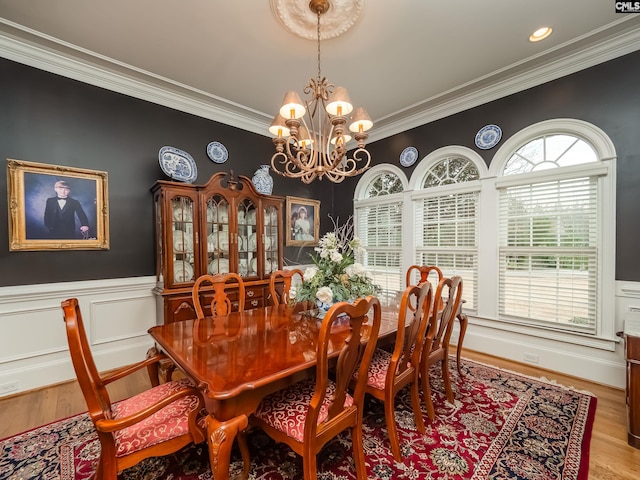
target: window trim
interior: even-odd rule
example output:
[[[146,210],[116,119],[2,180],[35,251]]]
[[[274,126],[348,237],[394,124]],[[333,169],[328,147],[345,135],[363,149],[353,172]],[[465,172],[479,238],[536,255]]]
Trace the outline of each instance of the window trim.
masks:
[[[600,347],[609,351],[618,339],[615,335],[616,324],[615,307],[615,216],[616,154],[614,145],[604,131],[592,124],[581,120],[564,118],[544,121],[531,125],[519,131],[506,140],[493,157],[489,170],[489,176],[495,178],[496,198],[499,190],[511,186],[577,177],[582,175],[597,177],[600,198],[598,208],[599,233],[598,246],[598,262],[599,272],[596,290],[599,299],[596,316],[596,334],[587,336],[578,332],[567,332],[561,335],[561,330],[547,329],[499,317],[497,305],[495,311],[495,321],[516,326],[514,332],[523,327],[530,331],[538,331],[537,336],[550,339],[563,338],[572,338],[571,343]],[[502,174],[504,167],[515,151],[527,143],[539,137],[557,134],[565,134],[577,137],[588,143],[595,151],[598,161],[574,166],[560,167],[549,170],[504,176]],[[500,244],[497,232],[495,238],[496,249]],[[500,295],[497,287],[495,294]],[[495,208],[500,204],[496,201]]]
[[[424,157],[416,167],[411,176],[407,190],[415,193],[424,190],[421,185],[425,176],[429,171],[433,165],[448,157],[462,157],[468,159],[475,165],[478,170],[480,180],[488,176],[488,169],[486,164],[482,157],[475,151],[467,147],[459,145],[449,145],[435,150]],[[474,182],[464,182],[456,185],[467,185]],[[445,186],[439,187],[430,187],[433,188],[444,188]]]
[[[381,164],[374,166],[361,176],[355,188],[354,201],[354,218],[357,222],[356,207],[378,202],[382,197],[390,201],[402,196],[403,218],[414,218],[413,200],[430,195],[424,191],[429,189],[433,193],[455,193],[459,191],[479,190],[478,217],[478,272],[483,281],[479,281],[477,291],[477,313],[470,315],[471,323],[478,326],[505,332],[505,336],[515,341],[520,334],[550,341],[577,345],[614,352],[620,340],[615,334],[616,323],[615,300],[615,237],[616,153],[614,145],[607,135],[596,126],[580,120],[562,118],[544,121],[526,127],[505,140],[492,157],[489,167],[478,153],[466,147],[455,145],[442,147],[425,156],[416,166],[409,180],[405,183],[406,176],[403,170],[393,164]],[[599,220],[605,222],[601,226],[601,241],[607,251],[600,251],[598,259],[601,271],[597,292],[600,297],[598,330],[594,336],[510,322],[498,318],[498,239],[498,205],[499,189],[522,181],[521,174],[504,177],[498,174],[514,152],[523,144],[540,136],[564,133],[579,137],[594,148],[599,161],[576,167],[582,171],[599,176],[598,180],[603,200]],[[463,156],[474,161],[479,172],[480,180],[424,189],[418,188],[427,172],[437,162],[449,156]],[[390,172],[402,179],[405,193],[367,199],[361,199],[369,182],[381,172]],[[403,247],[402,261],[404,270],[410,266],[415,255],[414,226],[410,221],[403,230]],[[531,172],[529,179],[553,175],[554,180],[560,175],[575,176],[576,166],[566,166],[549,171]]]

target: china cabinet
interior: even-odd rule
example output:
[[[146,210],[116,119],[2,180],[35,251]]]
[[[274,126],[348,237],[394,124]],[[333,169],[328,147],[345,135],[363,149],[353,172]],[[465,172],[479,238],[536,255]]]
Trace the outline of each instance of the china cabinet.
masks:
[[[165,323],[196,318],[191,298],[191,290],[194,282],[200,275],[233,272],[237,273],[244,279],[246,293],[245,308],[256,308],[269,303],[269,276],[272,271],[282,268],[283,197],[259,194],[248,177],[221,172],[213,175],[205,185],[196,185],[170,181],[157,181],[152,188],[155,216],[156,268],[158,284],[155,289]],[[237,291],[230,294],[231,301],[237,301]]]

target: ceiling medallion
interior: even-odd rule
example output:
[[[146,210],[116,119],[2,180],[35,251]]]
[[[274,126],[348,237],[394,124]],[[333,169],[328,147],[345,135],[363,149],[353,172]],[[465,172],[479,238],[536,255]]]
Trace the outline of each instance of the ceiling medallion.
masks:
[[[311,40],[316,40],[317,15],[309,8],[309,0],[270,0],[272,11],[274,15],[288,31],[300,37]],[[330,0],[331,6],[327,12],[323,13],[321,39],[327,39],[337,37],[349,30],[356,22],[364,6],[365,0]]]

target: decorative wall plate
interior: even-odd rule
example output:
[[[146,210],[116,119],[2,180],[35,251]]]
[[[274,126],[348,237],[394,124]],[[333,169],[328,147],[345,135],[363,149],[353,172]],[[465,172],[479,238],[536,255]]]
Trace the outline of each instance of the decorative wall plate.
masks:
[[[220,164],[225,162],[228,158],[228,152],[225,146],[219,142],[215,141],[208,144],[207,149],[207,154],[212,161]]]
[[[159,163],[162,170],[165,174],[174,180],[181,181],[188,183],[193,183],[197,177],[197,166],[192,156],[186,152],[177,148],[168,146],[163,146],[159,151]]]
[[[414,147],[406,147],[402,152],[400,156],[400,164],[405,167],[409,167],[413,165],[416,161],[418,157],[418,150]]]
[[[500,141],[502,133],[500,128],[496,125],[490,124],[481,128],[477,133],[475,137],[475,143],[478,148],[483,149],[489,149],[495,146]]]

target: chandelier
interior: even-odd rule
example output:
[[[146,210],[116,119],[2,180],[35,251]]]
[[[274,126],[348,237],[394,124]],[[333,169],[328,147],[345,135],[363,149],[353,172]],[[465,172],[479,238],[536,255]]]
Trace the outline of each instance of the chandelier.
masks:
[[[365,143],[368,137],[367,131],[374,125],[365,109],[359,107],[354,110],[346,89],[329,83],[326,78],[321,76],[320,57],[320,17],[330,8],[329,0],[310,0],[309,7],[317,17],[317,57],[318,71],[316,79],[311,78],[303,91],[309,98],[303,102],[296,91],[286,92],[281,108],[268,129],[276,137],[272,139],[277,151],[271,158],[272,169],[278,174],[290,178],[298,178],[308,184],[317,178],[321,180],[325,176],[334,183],[340,183],[347,177],[359,175],[369,167],[371,155],[365,148]],[[353,138],[357,143],[357,147],[352,153],[351,158],[347,158],[347,143]]]

